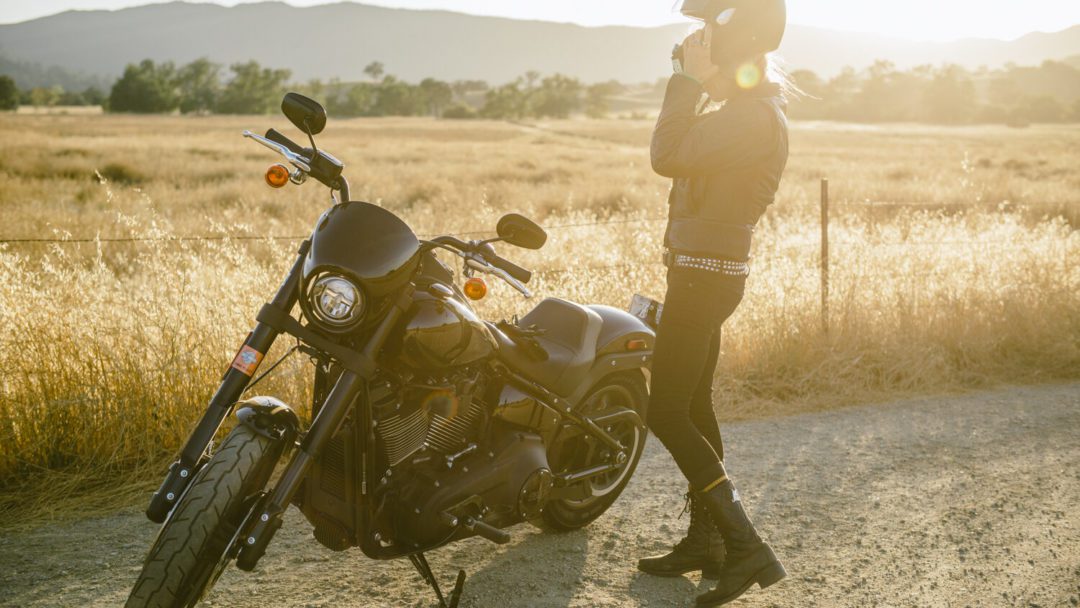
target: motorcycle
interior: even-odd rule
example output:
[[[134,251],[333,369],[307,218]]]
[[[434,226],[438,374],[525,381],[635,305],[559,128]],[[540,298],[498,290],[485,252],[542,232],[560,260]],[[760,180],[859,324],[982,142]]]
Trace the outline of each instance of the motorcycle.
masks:
[[[331,189],[331,207],[319,218],[273,298],[258,313],[257,322],[232,361],[210,403],[151,500],[145,515],[162,525],[127,602],[127,607],[192,606],[202,599],[230,563],[251,572],[282,525],[285,508],[294,504],[313,526],[316,540],[334,552],[356,547],[373,560],[408,558],[433,590],[441,608],[458,606],[466,575],[460,570],[451,592],[444,595],[424,553],[475,535],[496,543],[509,543],[507,528],[527,521],[549,531],[569,531],[588,525],[611,507],[633,474],[645,444],[646,375],[656,336],[650,324],[620,309],[547,298],[517,322],[482,321],[469,302],[487,292],[481,275],[500,279],[528,298],[531,272],[496,254],[495,243],[540,250],[548,238],[541,226],[518,214],[507,214],[497,223],[495,239],[465,241],[449,235],[421,241],[405,222],[381,206],[351,200],[341,161],[316,146],[315,137],[325,129],[327,114],[315,100],[290,92],[281,103],[284,116],[307,136],[309,147],[303,147],[272,128],[263,137],[246,130],[243,135],[278,153],[287,162],[270,166],[265,179],[274,188],[314,180]],[[254,376],[277,337],[295,337],[297,349],[315,364],[311,420],[306,425],[292,407],[272,396],[243,398],[247,390],[273,370]],[[467,281],[458,288],[453,272],[434,254],[438,250],[461,259]],[[213,440],[232,411],[237,424],[217,446]],[[279,460],[285,464],[272,482]]]

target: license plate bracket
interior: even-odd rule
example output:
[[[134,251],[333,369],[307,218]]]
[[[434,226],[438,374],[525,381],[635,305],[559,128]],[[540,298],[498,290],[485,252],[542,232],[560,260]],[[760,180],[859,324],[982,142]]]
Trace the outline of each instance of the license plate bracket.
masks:
[[[654,330],[658,329],[663,309],[663,303],[636,293],[633,297],[628,310],[631,314],[637,317]]]

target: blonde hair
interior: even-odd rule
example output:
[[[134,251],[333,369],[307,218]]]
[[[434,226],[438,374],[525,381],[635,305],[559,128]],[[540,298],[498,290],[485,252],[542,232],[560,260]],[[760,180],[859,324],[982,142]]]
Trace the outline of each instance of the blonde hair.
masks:
[[[801,89],[797,85],[785,68],[785,62],[783,58],[779,53],[774,52],[761,56],[766,65],[765,68],[766,80],[779,85],[783,96],[786,100],[791,101],[801,99],[807,97],[807,93]]]

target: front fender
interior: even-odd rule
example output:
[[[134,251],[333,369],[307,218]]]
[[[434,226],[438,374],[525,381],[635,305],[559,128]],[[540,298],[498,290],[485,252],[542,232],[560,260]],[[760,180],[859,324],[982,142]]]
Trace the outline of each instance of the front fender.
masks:
[[[292,408],[277,398],[266,396],[258,396],[239,402],[236,407],[236,416],[239,423],[250,428],[253,432],[276,441],[282,441],[289,445],[294,441],[299,432],[300,422]]]

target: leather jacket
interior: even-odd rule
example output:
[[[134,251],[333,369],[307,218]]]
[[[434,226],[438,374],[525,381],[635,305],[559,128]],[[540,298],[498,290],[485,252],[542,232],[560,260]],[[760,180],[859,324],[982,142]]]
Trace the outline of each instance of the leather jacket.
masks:
[[[669,218],[664,244],[672,252],[744,262],[748,260],[752,233],[759,219],[774,200],[788,157],[788,136],[785,101],[777,84],[768,83],[728,99],[719,110],[698,115],[696,110],[704,91],[696,81],[683,75],[674,75],[669,83],[661,113],[652,138],[651,157],[654,170],[660,175],[674,179],[669,199]]]

